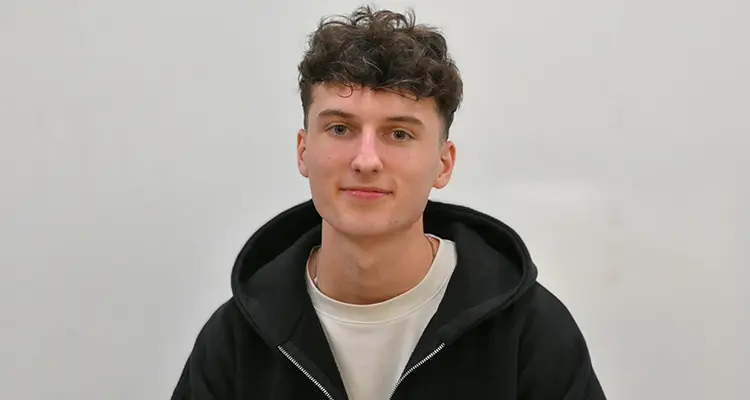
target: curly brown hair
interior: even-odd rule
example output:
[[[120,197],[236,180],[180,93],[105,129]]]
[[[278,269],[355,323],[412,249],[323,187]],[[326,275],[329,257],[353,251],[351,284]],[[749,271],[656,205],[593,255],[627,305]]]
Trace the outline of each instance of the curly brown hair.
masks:
[[[369,88],[375,90],[387,90],[411,95],[417,98],[434,98],[444,122],[443,136],[447,139],[448,132],[463,96],[463,83],[457,67],[449,55],[445,38],[438,29],[422,24],[416,24],[414,10],[408,10],[404,15],[388,10],[374,10],[368,5],[355,10],[352,14],[325,17],[320,21],[317,29],[309,36],[308,47],[299,66],[299,86],[304,116],[304,127],[308,122],[307,116],[312,100],[312,88],[319,83],[341,84],[353,88]]]

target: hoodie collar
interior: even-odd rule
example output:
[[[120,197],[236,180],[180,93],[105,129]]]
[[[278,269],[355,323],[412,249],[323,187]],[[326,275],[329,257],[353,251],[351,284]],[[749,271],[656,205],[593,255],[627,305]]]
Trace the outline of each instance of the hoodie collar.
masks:
[[[429,201],[424,212],[425,232],[456,242],[457,264],[443,300],[436,314],[425,331],[426,336],[432,335],[432,339],[424,342],[428,347],[430,341],[448,344],[492,312],[511,304],[536,282],[537,271],[522,240],[511,228],[494,218],[466,207],[433,201]],[[314,310],[306,289],[304,271],[311,247],[320,244],[322,219],[311,200],[286,210],[272,219],[255,232],[242,249],[232,270],[232,287],[234,298],[242,312],[258,333],[271,346],[276,347],[299,335],[300,321],[309,321]]]

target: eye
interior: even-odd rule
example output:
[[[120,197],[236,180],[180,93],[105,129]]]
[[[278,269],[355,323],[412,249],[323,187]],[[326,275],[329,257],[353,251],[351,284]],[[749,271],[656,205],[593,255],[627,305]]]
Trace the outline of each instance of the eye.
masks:
[[[412,137],[407,131],[401,130],[396,130],[392,132],[393,138],[398,141],[405,141],[411,139]]]
[[[328,128],[327,130],[337,136],[341,136],[345,135],[348,131],[348,127],[344,126],[346,125],[336,124],[338,125],[333,125]]]

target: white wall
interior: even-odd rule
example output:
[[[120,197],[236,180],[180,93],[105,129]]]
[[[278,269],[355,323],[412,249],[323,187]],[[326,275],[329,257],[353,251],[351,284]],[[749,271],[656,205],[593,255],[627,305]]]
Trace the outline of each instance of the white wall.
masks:
[[[0,399],[168,399],[196,334],[210,313],[230,295],[229,274],[236,252],[255,228],[285,207],[307,198],[306,182],[295,172],[294,135],[302,122],[295,75],[306,35],[323,14],[351,11],[358,2],[145,0],[7,1],[0,2]],[[474,206],[507,221],[525,237],[541,270],[541,278],[573,311],[589,342],[596,367],[610,399],[741,400],[750,392],[750,297],[748,293],[750,249],[749,185],[750,81],[748,2],[741,0],[620,0],[432,1],[411,1],[422,21],[443,27],[466,81],[466,100],[452,132],[460,153],[453,183],[434,197]],[[403,10],[405,2],[380,3]]]

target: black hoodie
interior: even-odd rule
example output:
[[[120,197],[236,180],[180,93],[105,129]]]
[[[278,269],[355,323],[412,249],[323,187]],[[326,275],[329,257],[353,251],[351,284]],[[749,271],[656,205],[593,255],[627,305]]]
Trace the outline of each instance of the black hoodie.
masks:
[[[606,399],[592,366],[586,343],[576,323],[564,305],[536,281],[537,271],[523,242],[513,230],[494,218],[465,207],[429,201],[424,213],[425,232],[456,242],[457,264],[442,302],[420,339],[392,395],[392,399],[597,400]],[[325,335],[307,292],[304,276],[307,258],[312,247],[320,243],[321,219],[312,202],[308,201],[283,212],[259,229],[248,241],[239,254],[230,279],[234,296],[212,315],[199,334],[171,399],[197,400],[324,399],[344,400],[348,398]]]

